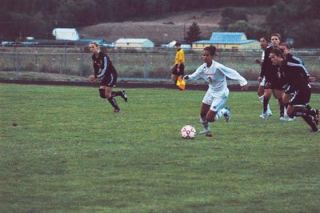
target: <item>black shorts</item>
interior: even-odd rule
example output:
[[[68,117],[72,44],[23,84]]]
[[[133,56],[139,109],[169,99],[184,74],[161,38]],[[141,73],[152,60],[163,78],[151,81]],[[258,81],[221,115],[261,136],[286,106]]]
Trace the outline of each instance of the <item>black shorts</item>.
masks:
[[[289,101],[290,104],[293,105],[304,105],[308,103],[309,103],[311,95],[311,88],[305,88],[307,89],[299,90],[295,91],[295,92],[292,97]]]
[[[177,69],[178,67],[177,63],[172,69],[171,71],[173,75],[181,76],[179,75],[183,76],[184,74],[184,68],[185,68],[184,64],[180,64],[179,68],[179,72]]]
[[[111,73],[109,74],[104,76],[102,80],[100,82],[100,86],[104,86],[111,87],[115,86],[117,82],[117,74],[115,73]]]
[[[264,84],[265,89],[272,89],[283,90],[284,85],[285,85],[283,81],[279,79],[275,79],[277,80],[266,80],[265,85]]]

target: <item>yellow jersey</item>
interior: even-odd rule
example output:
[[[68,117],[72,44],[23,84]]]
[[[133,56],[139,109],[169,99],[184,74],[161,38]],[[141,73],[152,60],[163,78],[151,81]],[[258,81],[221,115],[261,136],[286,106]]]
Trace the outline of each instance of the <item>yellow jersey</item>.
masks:
[[[183,63],[184,65],[185,61],[185,55],[183,49],[180,49],[176,51],[175,62],[175,64],[179,64]]]

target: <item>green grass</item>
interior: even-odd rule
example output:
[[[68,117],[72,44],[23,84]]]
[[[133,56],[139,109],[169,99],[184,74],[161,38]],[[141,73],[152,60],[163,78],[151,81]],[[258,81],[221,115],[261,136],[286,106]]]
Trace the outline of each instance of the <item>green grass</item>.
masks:
[[[261,107],[254,92],[231,92],[229,100],[233,115],[229,124],[221,120],[213,124],[214,138],[198,136],[193,140],[181,139],[179,133],[181,127],[186,124],[192,124],[199,132],[198,115],[204,91],[184,91],[161,89],[128,89],[129,103],[118,100],[123,112],[117,114],[113,113],[111,107],[100,99],[96,88],[39,86],[0,84],[0,212],[319,212],[320,182],[320,135],[309,133],[308,128],[299,118],[296,122],[284,123],[279,121],[275,99],[271,102],[274,115],[270,120],[263,121],[258,118]],[[312,95],[312,106],[320,102],[320,95]]]

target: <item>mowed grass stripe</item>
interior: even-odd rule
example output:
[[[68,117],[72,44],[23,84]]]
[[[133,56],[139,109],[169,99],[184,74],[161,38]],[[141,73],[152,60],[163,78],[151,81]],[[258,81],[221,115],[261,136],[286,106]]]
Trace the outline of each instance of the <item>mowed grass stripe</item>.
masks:
[[[127,104],[119,98],[118,102],[122,110],[119,114],[113,113],[111,106],[100,99],[96,88],[52,86],[40,86],[0,84],[0,107],[1,111],[0,128],[0,212],[7,212],[249,212],[319,212],[318,202],[320,194],[320,139],[319,134],[310,134],[306,125],[300,118],[293,122],[287,123],[279,122],[277,102],[272,98],[271,105],[274,114],[267,122],[259,119],[261,107],[254,92],[231,92],[228,104],[232,111],[232,119],[228,124],[221,120],[213,124],[214,138],[198,136],[193,140],[182,140],[178,132],[183,125],[190,124],[201,130],[198,120],[200,104],[205,91],[184,91],[161,89],[127,89],[129,100]],[[312,105],[316,106],[319,102],[320,95],[312,95]]]

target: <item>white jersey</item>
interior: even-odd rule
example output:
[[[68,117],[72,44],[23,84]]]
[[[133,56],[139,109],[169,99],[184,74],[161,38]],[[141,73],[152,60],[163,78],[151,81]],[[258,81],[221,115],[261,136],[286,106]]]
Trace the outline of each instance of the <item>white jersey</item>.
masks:
[[[242,86],[243,86],[247,84],[247,83],[246,79],[241,76],[238,72],[217,62],[213,60],[211,66],[207,68],[207,64],[205,63],[198,67],[196,71],[192,74],[188,75],[190,80],[204,79],[207,83],[208,82],[210,92],[212,92],[215,97],[224,96],[228,96],[229,92],[229,90],[227,86],[227,78],[238,81],[241,87]]]

